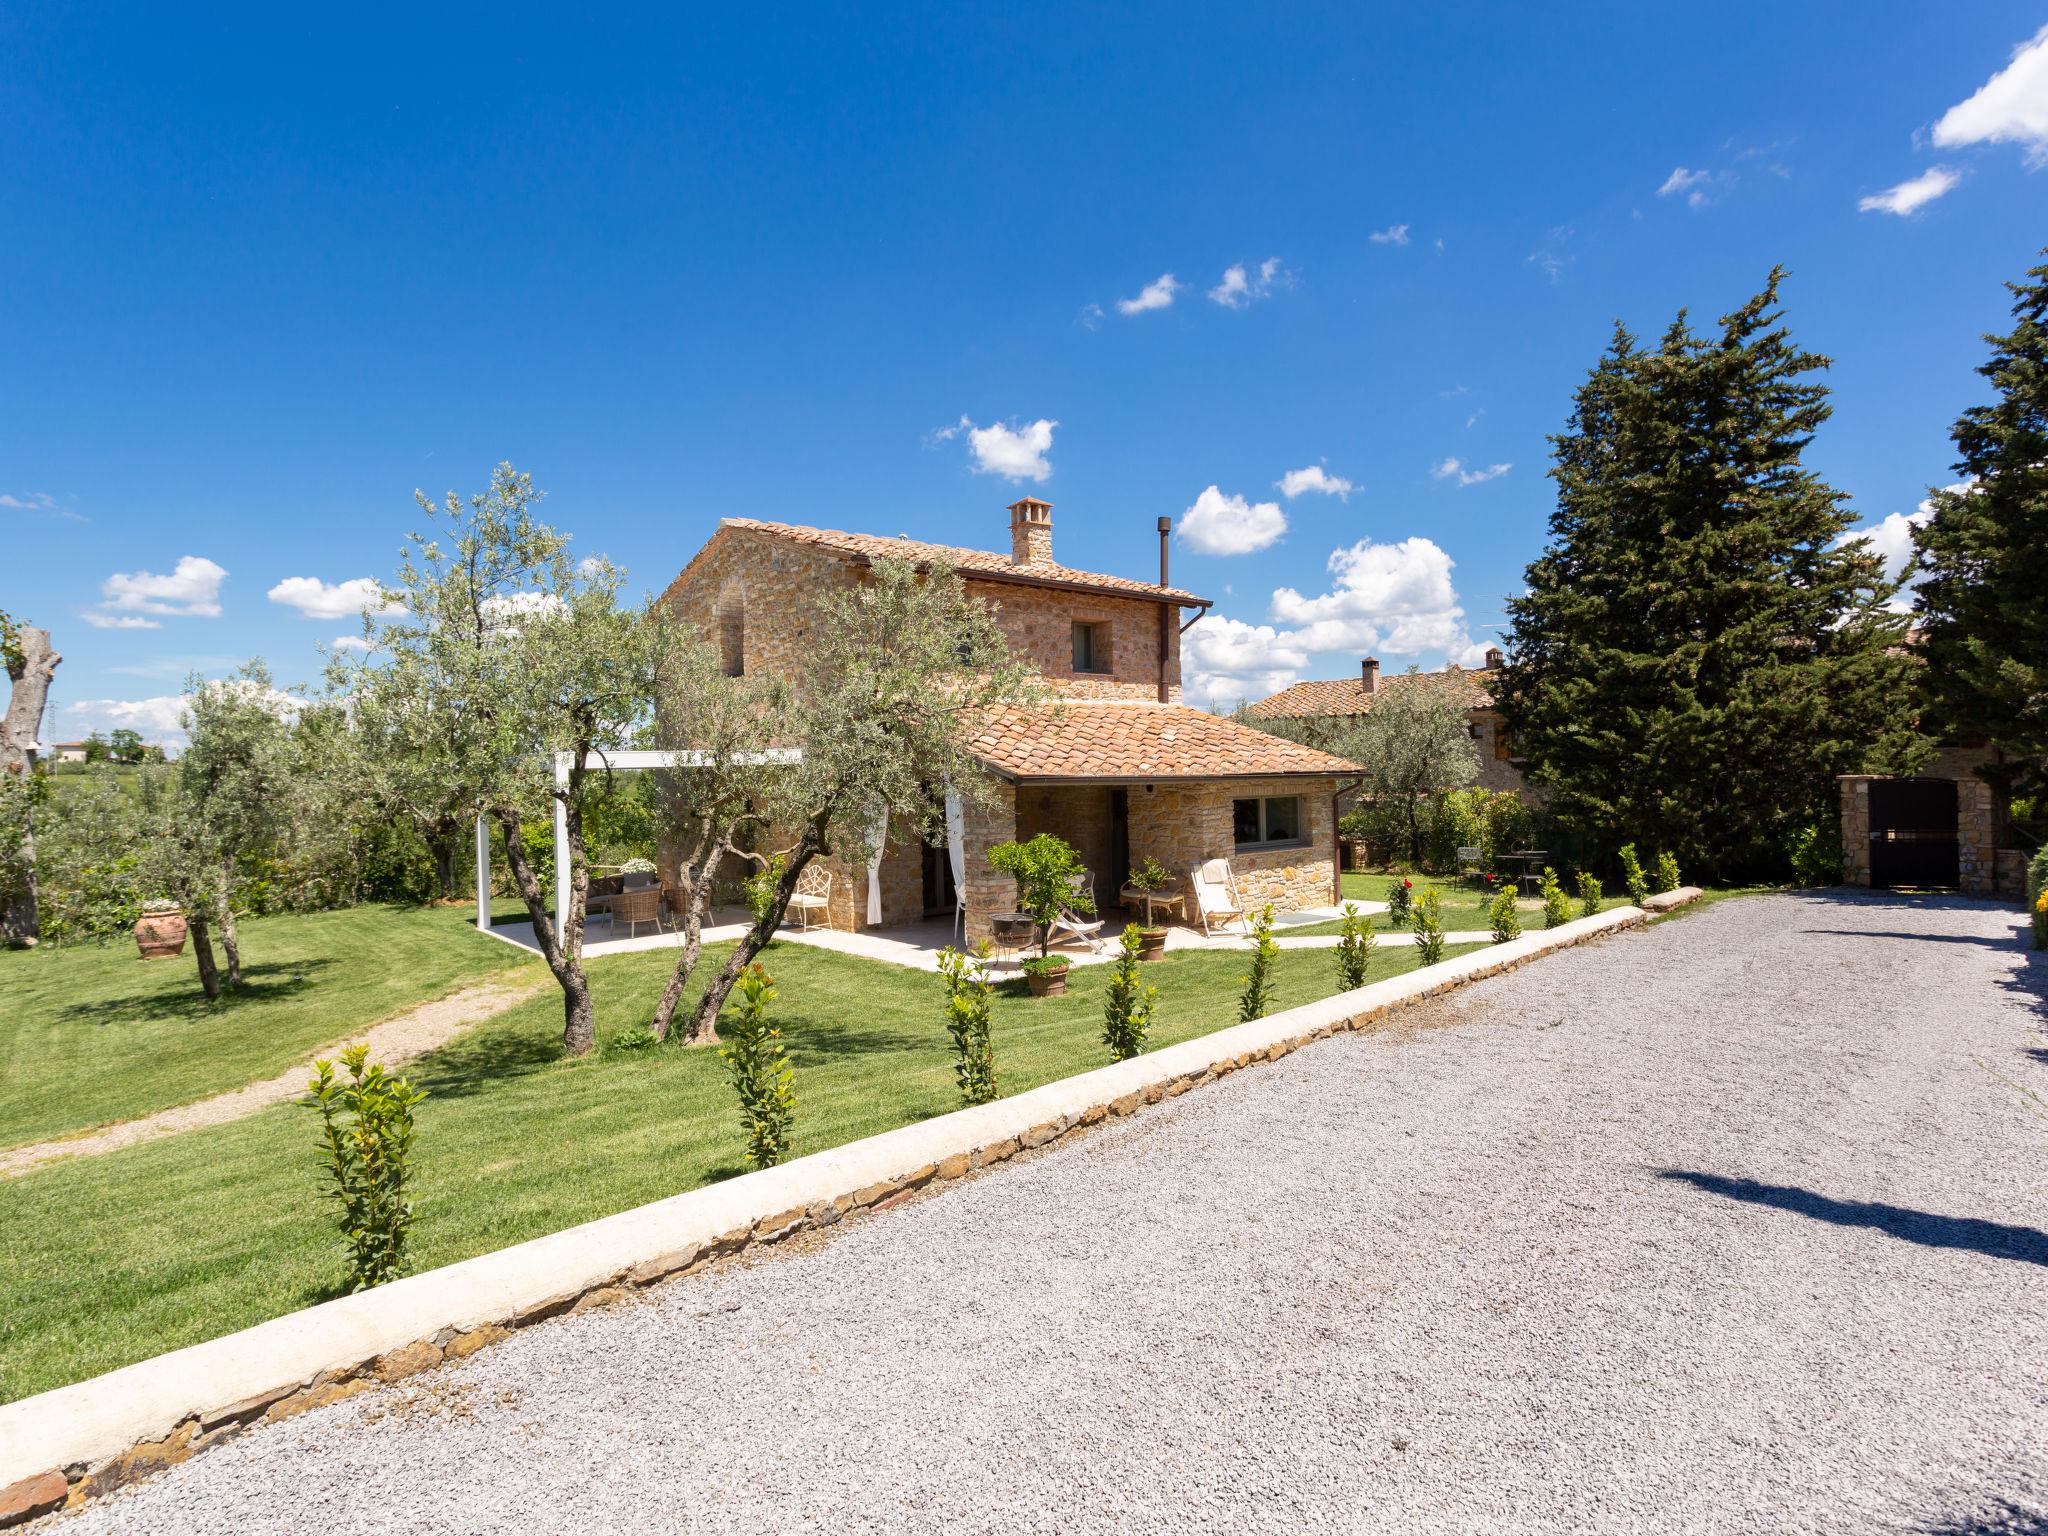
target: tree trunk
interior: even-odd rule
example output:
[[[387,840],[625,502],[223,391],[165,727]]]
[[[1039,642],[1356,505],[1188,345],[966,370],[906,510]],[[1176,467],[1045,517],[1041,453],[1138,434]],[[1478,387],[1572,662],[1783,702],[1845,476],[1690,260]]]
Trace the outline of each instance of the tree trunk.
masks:
[[[26,780],[35,770],[38,733],[54,671],[63,658],[51,648],[48,631],[23,625],[16,632],[21,659],[7,668],[11,686],[4,727],[0,727],[0,771]],[[24,797],[18,855],[22,868],[22,880],[0,913],[0,938],[12,944],[32,945],[39,939],[39,910],[36,877],[33,808]]]
[[[699,872],[689,890],[683,914],[683,946],[658,1002],[650,1029],[658,1040],[666,1040],[683,991],[699,959],[703,921],[711,902],[716,876],[729,848],[721,841],[704,859]],[[686,863],[683,868],[699,867]]]
[[[189,939],[192,944],[199,977],[205,996],[210,1000],[217,1000],[221,992],[221,984],[217,969],[207,918],[202,910],[196,908],[187,913]]]
[[[443,833],[429,836],[427,840],[435,867],[436,893],[440,901],[451,901],[457,895],[455,874],[459,845],[457,835]]]
[[[222,882],[217,901],[217,916],[222,948],[227,960],[227,986],[239,987],[242,981],[237,928],[232,904],[233,860],[231,856],[222,859]]]
[[[525,855],[517,811],[501,808],[495,812],[500,824],[501,842],[516,886],[528,910],[535,937],[544,958],[564,992],[565,1022],[563,1039],[565,1051],[572,1056],[586,1055],[594,1046],[594,1013],[587,981],[580,963],[581,933],[587,882],[581,867],[580,820],[572,808],[570,822],[573,877],[566,944],[556,930],[547,897]]]
[[[717,976],[713,979],[695,1010],[686,1043],[692,1045],[716,1043],[718,1039],[716,1024],[720,1010],[742,971],[771,940],[780,925],[799,878],[811,859],[826,850],[824,821],[822,817],[810,822],[792,853],[767,910],[741,938]]]
[[[1411,867],[1419,870],[1421,862],[1421,835],[1418,818],[1416,797],[1412,794],[1408,797],[1407,814],[1410,837],[1410,857]]]

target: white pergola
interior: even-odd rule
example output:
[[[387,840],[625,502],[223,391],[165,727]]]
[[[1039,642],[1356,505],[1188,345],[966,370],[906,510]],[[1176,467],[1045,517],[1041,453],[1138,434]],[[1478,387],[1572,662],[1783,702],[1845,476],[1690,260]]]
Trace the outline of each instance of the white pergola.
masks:
[[[613,771],[680,770],[712,766],[713,754],[693,751],[627,750],[597,754],[598,759]],[[569,901],[566,805],[557,797],[554,814],[554,917],[557,934],[566,927]],[[487,932],[492,928],[490,885],[490,830],[481,814],[476,823],[477,928]],[[803,760],[800,748],[771,748],[734,754],[734,761],[745,766],[797,764]],[[557,789],[567,789],[573,754],[559,752],[554,755],[554,776]]]

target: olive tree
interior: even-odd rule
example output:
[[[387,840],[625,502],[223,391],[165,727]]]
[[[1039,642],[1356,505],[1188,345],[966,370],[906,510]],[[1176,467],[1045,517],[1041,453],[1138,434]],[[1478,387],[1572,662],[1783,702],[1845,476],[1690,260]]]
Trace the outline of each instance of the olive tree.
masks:
[[[635,611],[620,603],[622,573],[605,560],[573,561],[567,537],[534,516],[541,497],[528,475],[500,463],[486,490],[465,499],[450,491],[439,504],[419,494],[431,531],[411,535],[394,584],[364,622],[374,649],[335,659],[331,682],[383,753],[431,763],[440,788],[481,815],[495,831],[542,955],[564,993],[564,1047],[572,1056],[589,1052],[596,1038],[590,990],[581,962],[589,878],[584,839],[584,810],[604,783],[604,752],[624,746],[647,715],[671,628],[657,610]],[[559,806],[566,828],[567,921],[560,926],[523,840],[524,825],[551,821]],[[559,783],[552,766],[558,752],[568,765]]]
[[[1477,778],[1479,763],[1463,704],[1439,689],[1418,683],[1419,671],[1411,666],[1404,678],[1391,680],[1377,692],[1370,709],[1361,715],[1304,719],[1256,719],[1251,722],[1267,732],[1298,740],[1357,764],[1364,772],[1373,795],[1405,806],[1411,863],[1419,864],[1422,857],[1421,801],[1431,794],[1468,785]]]
[[[738,976],[776,933],[805,868],[816,858],[838,854],[858,866],[874,856],[889,825],[906,823],[931,842],[942,836],[947,786],[969,804],[986,803],[993,786],[968,744],[989,709],[1031,702],[1037,695],[1031,672],[1012,658],[993,614],[948,567],[880,558],[856,584],[823,597],[819,638],[797,680],[781,743],[797,749],[800,758],[765,776],[758,810],[790,840],[773,851],[766,868],[777,871],[753,925],[737,944],[699,1002],[688,1036],[692,1043],[715,1040],[717,1015]]]
[[[0,654],[11,686],[5,717],[0,719],[0,937],[12,944],[33,945],[40,935],[36,874],[35,813],[47,797],[47,786],[37,762],[38,735],[50,685],[61,658],[52,647],[48,632],[19,622],[0,611]]]

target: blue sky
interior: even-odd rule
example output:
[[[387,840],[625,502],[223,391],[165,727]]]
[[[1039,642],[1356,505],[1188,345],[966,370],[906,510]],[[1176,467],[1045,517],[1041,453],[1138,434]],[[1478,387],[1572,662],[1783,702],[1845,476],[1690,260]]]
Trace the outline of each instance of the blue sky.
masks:
[[[1889,536],[1949,469],[1948,423],[1981,395],[1981,342],[2048,233],[2048,5],[1665,6],[1225,7],[725,7],[586,21],[564,8],[352,11],[321,29],[279,7],[209,14],[21,4],[0,11],[0,604],[52,629],[64,654],[50,739],[126,722],[163,735],[184,677],[262,654],[285,682],[314,679],[356,580],[390,573],[420,490],[477,489],[499,458],[533,471],[554,521],[658,591],[725,514],[999,546],[1017,494],[1050,498],[1063,562],[1142,576],[1154,570],[1155,516],[1181,521],[1174,577],[1218,603],[1189,636],[1190,688],[1224,705],[1300,677],[1474,655],[1545,534],[1547,441],[1617,317],[1652,334],[1682,305],[1711,322],[1782,261],[1798,340],[1833,357],[1836,412],[1810,457]],[[1312,468],[1340,493],[1281,481]]]

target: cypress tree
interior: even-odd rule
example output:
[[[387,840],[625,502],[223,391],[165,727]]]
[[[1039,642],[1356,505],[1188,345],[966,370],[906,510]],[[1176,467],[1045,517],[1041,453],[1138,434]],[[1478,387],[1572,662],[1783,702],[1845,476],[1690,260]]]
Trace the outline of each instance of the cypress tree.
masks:
[[[1986,336],[1993,355],[1978,371],[1994,385],[1995,403],[1966,409],[1952,430],[1961,484],[1932,494],[1932,516],[1914,535],[1924,579],[1917,593],[1932,724],[1947,740],[1987,742],[2007,760],[1985,775],[2012,787],[2039,787],[2048,775],[2048,262],[2031,268],[2024,283],[2010,284],[2015,324],[2009,334]]]
[[[1512,654],[1496,696],[1523,753],[1565,825],[1605,855],[1627,841],[1667,849],[1708,877],[1775,876],[1785,867],[1785,838],[1810,820],[1835,814],[1835,774],[1902,767],[1914,751],[1903,619],[1885,608],[1894,589],[1867,543],[1842,540],[1853,520],[1843,496],[1802,463],[1802,453],[1832,409],[1817,374],[1829,360],[1794,346],[1777,303],[1782,270],[1774,270],[1763,290],[1721,321],[1718,335],[1695,334],[1682,313],[1651,348],[1621,327],[1577,393],[1567,429],[1552,438],[1558,498],[1545,551],[1527,570],[1527,593],[1509,602]]]

